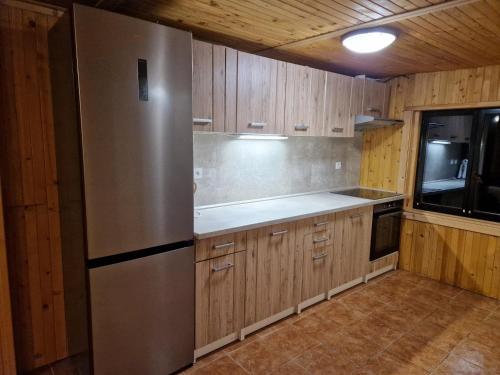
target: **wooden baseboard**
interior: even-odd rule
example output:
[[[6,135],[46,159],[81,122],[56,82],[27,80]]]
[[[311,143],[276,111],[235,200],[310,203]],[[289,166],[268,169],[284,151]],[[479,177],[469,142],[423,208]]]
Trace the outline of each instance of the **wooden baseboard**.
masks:
[[[397,264],[393,264],[395,265],[389,265],[375,271],[366,275],[366,281],[367,281],[378,276],[390,271],[394,270],[397,268]]]
[[[298,304],[297,311],[297,313],[299,313],[304,309],[315,304],[324,300],[328,298],[328,294],[327,293],[323,293],[319,295],[306,300]]]
[[[240,339],[244,339],[245,336],[280,320],[296,312],[296,307],[291,307],[279,313],[246,327],[241,330]]]
[[[361,277],[342,285],[327,292],[327,298],[329,299],[333,296],[344,291],[353,287],[363,282],[365,277]]]

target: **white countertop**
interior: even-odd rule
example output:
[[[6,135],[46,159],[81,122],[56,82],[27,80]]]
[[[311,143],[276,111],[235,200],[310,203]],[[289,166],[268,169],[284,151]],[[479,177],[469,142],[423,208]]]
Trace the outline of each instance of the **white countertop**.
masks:
[[[250,202],[224,205],[214,207],[195,209],[194,225],[195,237],[201,239],[229,233],[252,229],[264,226],[302,219],[325,214],[402,199],[403,195],[377,200],[364,199],[326,192],[322,192]]]

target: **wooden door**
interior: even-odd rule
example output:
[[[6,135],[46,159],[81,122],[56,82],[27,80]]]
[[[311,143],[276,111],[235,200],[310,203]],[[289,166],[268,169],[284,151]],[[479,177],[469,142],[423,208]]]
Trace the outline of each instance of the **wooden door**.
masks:
[[[351,111],[351,98],[353,82],[353,78],[335,73],[327,73],[326,83],[325,104],[325,115],[323,135],[335,137],[354,137],[354,117]]]
[[[285,102],[285,134],[290,135],[310,135],[312,132],[310,105],[311,101],[310,97],[311,91],[311,68],[294,64],[286,63],[286,79]]]
[[[226,115],[232,113],[232,109],[227,106],[235,106],[235,102],[230,100],[226,104],[226,94],[236,96],[236,91],[232,90],[233,84],[229,80],[235,82],[236,78],[232,73],[236,68],[235,64],[231,58],[226,58],[226,54],[232,56],[235,52],[222,46],[216,45],[195,40],[193,40],[193,72],[192,95],[193,131],[207,131],[224,132],[226,124]]]
[[[334,237],[332,272],[331,277],[331,287],[332,289],[354,280],[365,276],[368,273],[373,207],[364,207],[358,209],[341,212],[336,214]]]
[[[13,330],[12,323],[11,308],[9,284],[7,260],[6,242],[3,217],[4,219],[2,196],[0,187],[0,375],[16,374],[16,368],[14,350]]]
[[[193,68],[192,95],[193,131],[212,131],[213,127],[213,45],[209,43],[193,40],[192,49]]]
[[[247,326],[259,321],[265,319],[294,306],[294,269],[295,223],[286,223],[262,228],[247,233],[248,239],[246,285],[245,322]]]
[[[238,52],[237,109],[237,133],[250,133],[274,134],[283,132],[284,94],[285,72],[285,63],[259,56],[241,52]]]
[[[325,106],[325,94],[327,74],[325,71],[310,68],[311,83],[310,98],[309,108],[311,129],[311,136],[319,136],[323,135]]]
[[[238,331],[242,327],[244,307],[245,252],[241,252],[196,263],[196,348],[198,349],[206,345]]]
[[[386,84],[375,80],[370,79],[366,79],[364,87],[363,104],[363,114],[371,116],[380,117],[386,117],[387,107],[387,95],[390,90],[386,90]]]

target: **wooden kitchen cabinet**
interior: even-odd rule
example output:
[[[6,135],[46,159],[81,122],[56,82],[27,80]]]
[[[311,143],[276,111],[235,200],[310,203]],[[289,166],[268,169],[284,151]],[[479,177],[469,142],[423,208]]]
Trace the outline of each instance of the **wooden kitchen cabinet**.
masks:
[[[372,79],[365,79],[363,99],[363,110],[362,114],[377,117],[385,117],[387,116],[386,112],[388,107],[388,95],[389,91],[386,84]]]
[[[329,72],[326,76],[325,105],[324,128],[323,135],[334,137],[354,137],[354,116],[351,110],[351,97],[353,90],[353,79],[351,77]],[[362,89],[361,94],[362,97]]]
[[[295,223],[285,223],[266,227],[247,232],[248,245],[247,250],[247,262],[245,306],[245,327],[271,317],[288,309],[294,309],[295,303],[294,299],[295,231]]]
[[[244,314],[244,302],[245,268],[246,256],[244,251],[211,259],[196,263],[196,329],[195,346],[198,351],[197,356],[200,356],[224,344],[217,345],[217,341],[227,338],[227,343],[236,339],[243,324]],[[210,343],[215,348],[206,348]]]
[[[244,133],[281,134],[284,130],[284,99],[286,67],[286,63],[279,61],[259,56],[241,52],[238,52],[237,104],[237,133]]]
[[[193,66],[192,99],[193,127],[193,131],[216,132],[225,132],[235,131],[236,104],[236,51],[219,45],[215,45],[197,40],[193,40]]]
[[[324,215],[302,221],[297,224],[297,257],[296,262],[301,264],[296,266],[296,273],[295,278],[299,280],[300,295],[299,300],[300,302],[309,300],[322,294],[326,295],[330,285],[330,279],[333,257],[333,242],[335,215]]]
[[[306,135],[317,136],[322,135],[323,129],[324,97],[326,72],[299,65],[287,63],[286,68],[285,110],[285,134],[290,135]]]
[[[333,252],[333,256],[330,280],[331,280],[330,289],[334,289],[346,284],[362,278],[368,273],[372,223],[373,207],[370,206],[342,212],[336,213],[335,222]]]
[[[229,254],[241,251],[246,250],[246,232],[242,232],[232,233],[208,238],[206,239],[197,240],[196,245],[196,262]]]

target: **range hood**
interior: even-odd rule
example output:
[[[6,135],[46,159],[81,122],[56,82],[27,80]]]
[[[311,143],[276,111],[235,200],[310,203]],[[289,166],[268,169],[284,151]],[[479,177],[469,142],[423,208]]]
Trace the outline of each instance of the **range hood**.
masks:
[[[390,126],[403,125],[404,121],[400,120],[382,118],[378,118],[373,116],[361,115],[355,115],[355,130],[360,131],[368,129],[372,129]]]

